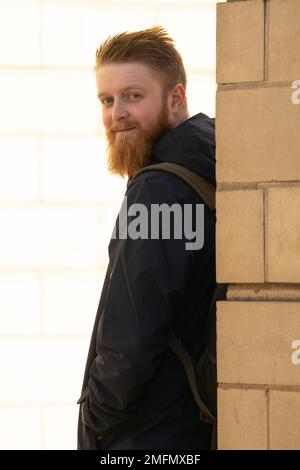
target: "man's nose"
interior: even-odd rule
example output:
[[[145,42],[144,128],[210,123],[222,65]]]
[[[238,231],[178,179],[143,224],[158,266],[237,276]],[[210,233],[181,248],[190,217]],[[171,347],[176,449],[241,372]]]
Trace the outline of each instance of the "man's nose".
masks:
[[[127,118],[128,114],[126,107],[126,103],[120,99],[115,99],[112,106],[111,111],[112,109],[112,120],[117,121],[121,120],[122,119]]]

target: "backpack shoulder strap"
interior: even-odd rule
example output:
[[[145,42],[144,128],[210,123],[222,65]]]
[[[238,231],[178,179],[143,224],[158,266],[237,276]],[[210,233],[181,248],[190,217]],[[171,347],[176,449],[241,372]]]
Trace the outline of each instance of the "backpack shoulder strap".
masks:
[[[176,163],[170,162],[164,162],[162,163],[154,164],[146,166],[135,173],[134,177],[143,172],[147,171],[156,170],[160,170],[172,173],[184,180],[188,184],[195,190],[204,201],[210,209],[211,211],[215,211],[215,187],[206,181],[206,180],[196,173],[181,165]]]
[[[199,394],[195,372],[191,357],[186,350],[181,341],[175,333],[174,330],[171,330],[169,342],[169,346],[173,352],[181,362],[185,370],[190,387],[193,393],[194,398],[199,408],[200,414],[200,418],[206,417],[207,422],[213,423],[215,419],[214,417],[203,401]]]

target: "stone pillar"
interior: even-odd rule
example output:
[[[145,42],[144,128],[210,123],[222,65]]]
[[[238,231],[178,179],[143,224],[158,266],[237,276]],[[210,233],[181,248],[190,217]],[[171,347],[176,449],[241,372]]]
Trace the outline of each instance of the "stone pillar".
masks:
[[[217,304],[218,400],[218,449],[300,449],[300,0],[243,0],[217,4],[217,93],[216,97],[217,191],[217,281],[229,283],[227,300]]]

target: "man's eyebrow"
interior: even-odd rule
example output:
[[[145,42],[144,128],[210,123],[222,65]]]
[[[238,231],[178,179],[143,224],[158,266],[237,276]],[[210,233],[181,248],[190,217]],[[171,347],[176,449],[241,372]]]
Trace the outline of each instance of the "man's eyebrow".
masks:
[[[132,84],[134,85],[128,86],[126,87],[121,89],[122,92],[132,89],[137,88],[135,89],[144,90],[144,88],[138,85]],[[98,98],[101,98],[103,96],[109,96],[109,93],[101,92],[100,94],[100,91],[97,95]]]

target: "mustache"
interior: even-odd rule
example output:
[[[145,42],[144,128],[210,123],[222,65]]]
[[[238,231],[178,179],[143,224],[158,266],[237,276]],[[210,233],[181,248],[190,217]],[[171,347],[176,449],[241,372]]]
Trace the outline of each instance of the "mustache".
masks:
[[[111,128],[109,132],[113,133],[116,132],[121,131],[127,129],[137,128],[138,126],[136,124],[132,123],[130,124],[119,126],[115,126]]]

